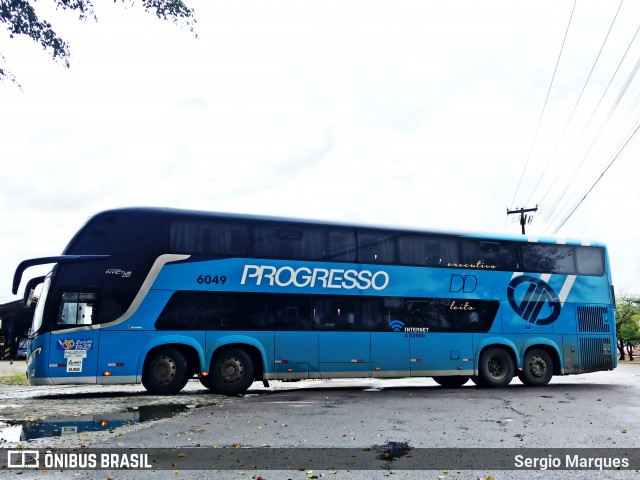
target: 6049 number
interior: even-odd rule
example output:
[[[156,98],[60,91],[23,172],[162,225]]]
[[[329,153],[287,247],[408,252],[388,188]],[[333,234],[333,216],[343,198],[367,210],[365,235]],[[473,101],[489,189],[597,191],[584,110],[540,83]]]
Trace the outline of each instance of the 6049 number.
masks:
[[[197,283],[200,284],[225,284],[227,280],[227,277],[223,275],[222,276],[214,275],[216,276],[206,275],[199,275],[197,278]]]

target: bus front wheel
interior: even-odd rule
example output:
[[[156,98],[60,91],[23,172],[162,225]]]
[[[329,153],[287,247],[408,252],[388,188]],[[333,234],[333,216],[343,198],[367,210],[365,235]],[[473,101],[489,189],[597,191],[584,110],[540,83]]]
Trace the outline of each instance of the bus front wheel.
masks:
[[[472,376],[471,379],[473,383],[477,386],[481,388],[485,388],[489,386],[484,382],[480,376]]]
[[[142,381],[143,385],[148,392],[154,394],[173,394],[177,393],[184,387],[188,380],[187,372],[188,368],[187,361],[180,351],[172,347],[165,347],[151,352],[146,358],[142,375]]]
[[[470,377],[466,376],[433,376],[433,380],[441,386],[447,388],[457,388],[463,386],[468,381]]]
[[[212,360],[209,375],[207,382],[213,387],[212,390],[227,395],[234,395],[242,393],[248,389],[254,380],[254,363],[250,355],[244,350],[240,348],[228,348],[216,353]]]
[[[553,373],[553,362],[549,354],[545,351],[541,349],[531,349],[525,353],[523,364],[523,371],[518,374],[518,378],[526,385],[531,386],[544,386],[548,384],[552,377]]]
[[[480,357],[479,371],[479,375],[483,383],[491,387],[504,387],[508,385],[513,378],[515,369],[513,360],[510,354],[504,348],[496,347],[492,347],[485,350]]]

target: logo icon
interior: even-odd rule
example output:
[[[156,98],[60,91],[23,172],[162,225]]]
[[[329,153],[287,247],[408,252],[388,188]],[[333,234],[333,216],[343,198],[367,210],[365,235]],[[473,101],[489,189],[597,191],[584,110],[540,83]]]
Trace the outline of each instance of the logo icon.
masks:
[[[398,320],[394,320],[390,322],[389,325],[395,333],[401,331],[404,326],[404,324],[402,321]]]
[[[39,468],[39,452],[36,450],[7,450],[7,464],[8,468],[16,468],[20,469],[29,468]]]
[[[61,348],[65,350],[73,349],[73,348],[75,344],[74,340],[58,340],[58,343]]]
[[[560,314],[561,308],[561,303],[557,294],[546,282],[531,276],[522,275],[511,280],[507,289],[507,294],[509,302],[514,311],[527,322],[539,325],[548,325],[556,321]]]

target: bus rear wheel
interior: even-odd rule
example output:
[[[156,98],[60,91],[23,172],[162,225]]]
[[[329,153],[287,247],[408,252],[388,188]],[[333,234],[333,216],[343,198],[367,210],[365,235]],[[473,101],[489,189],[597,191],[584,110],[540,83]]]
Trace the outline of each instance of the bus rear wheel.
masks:
[[[510,383],[514,375],[515,370],[513,360],[511,356],[504,348],[496,347],[490,347],[484,351],[480,357],[479,371],[479,375],[483,383],[490,387],[505,387]]]
[[[433,376],[433,380],[441,386],[447,388],[458,388],[464,385],[468,381],[470,377],[466,376]]]
[[[188,380],[188,366],[187,361],[180,351],[172,347],[165,347],[151,352],[146,358],[142,375],[142,381],[143,385],[148,392],[154,394],[173,394],[177,393],[184,387]]]
[[[202,385],[208,389],[215,392],[215,387],[212,382],[210,376],[198,376],[199,380]]]
[[[531,349],[525,353],[523,364],[523,371],[518,374],[518,378],[526,385],[531,386],[544,386],[548,384],[552,377],[553,373],[553,362],[549,354],[545,351],[541,349]]]
[[[254,363],[250,355],[244,350],[240,348],[229,348],[220,351],[215,354],[211,362],[211,366],[208,379],[206,383],[211,385],[213,390],[220,393],[228,395],[236,395],[245,392],[254,381],[254,374],[255,368]]]

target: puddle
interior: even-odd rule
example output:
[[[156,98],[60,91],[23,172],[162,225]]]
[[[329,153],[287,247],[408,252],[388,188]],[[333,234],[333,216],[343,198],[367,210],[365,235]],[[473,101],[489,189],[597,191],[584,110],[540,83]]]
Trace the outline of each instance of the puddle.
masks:
[[[154,420],[169,418],[190,408],[185,404],[174,404],[172,405],[151,405],[128,409],[124,411],[93,415],[63,416],[53,416],[35,420],[4,420],[0,421],[4,426],[0,427],[0,444],[10,442],[28,441],[41,438],[80,434],[86,432],[105,431],[128,425],[134,425]]]
[[[407,455],[413,448],[406,442],[395,442],[388,441],[384,445],[376,446],[372,450],[379,452],[377,458],[384,461],[391,462],[396,460]]]

